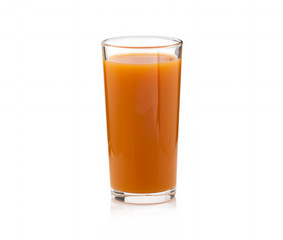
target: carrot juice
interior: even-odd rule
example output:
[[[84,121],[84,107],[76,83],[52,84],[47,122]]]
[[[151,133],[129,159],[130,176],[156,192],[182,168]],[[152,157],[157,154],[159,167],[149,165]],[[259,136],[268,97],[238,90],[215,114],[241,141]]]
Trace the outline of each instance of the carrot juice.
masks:
[[[108,137],[108,144],[111,187],[117,191],[133,193],[152,193],[161,192],[175,188],[176,182],[177,149],[178,133],[179,98],[180,90],[181,60],[173,55],[156,53],[137,53],[133,54],[126,54],[114,55],[104,61],[104,73],[106,106]]]

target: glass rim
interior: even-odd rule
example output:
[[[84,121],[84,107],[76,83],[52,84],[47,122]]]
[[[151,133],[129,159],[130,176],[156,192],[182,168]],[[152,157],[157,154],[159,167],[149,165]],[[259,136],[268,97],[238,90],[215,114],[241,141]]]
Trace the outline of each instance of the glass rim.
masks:
[[[181,39],[173,37],[160,36],[148,35],[133,35],[129,36],[123,36],[107,38],[101,42],[102,47],[113,47],[117,48],[136,49],[147,49],[164,48],[173,47],[184,44],[183,43],[183,41]],[[147,46],[129,46],[121,44],[117,43],[119,44],[107,43],[113,41],[117,41],[125,39],[130,40],[128,39],[133,39],[135,38],[146,39],[165,40],[173,42],[170,44],[159,44],[161,45],[155,44]]]

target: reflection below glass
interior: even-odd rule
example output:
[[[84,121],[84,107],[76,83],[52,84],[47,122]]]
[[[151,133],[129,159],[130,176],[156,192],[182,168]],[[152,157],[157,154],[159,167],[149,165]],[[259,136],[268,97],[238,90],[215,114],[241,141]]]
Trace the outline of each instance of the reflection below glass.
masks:
[[[176,198],[173,199],[165,203],[153,204],[140,205],[134,204],[129,204],[121,203],[113,199],[111,199],[111,216],[120,215],[150,214],[159,214],[167,212],[176,211]]]

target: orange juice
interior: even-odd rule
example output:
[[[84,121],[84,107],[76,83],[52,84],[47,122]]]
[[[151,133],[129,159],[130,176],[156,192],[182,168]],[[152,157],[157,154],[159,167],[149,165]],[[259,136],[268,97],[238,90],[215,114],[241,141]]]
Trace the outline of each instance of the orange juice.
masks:
[[[179,101],[180,89],[181,60],[172,55],[143,53],[144,54],[133,54],[115,55],[104,61],[104,73],[106,106],[108,137],[108,144],[111,187],[117,191],[133,193],[151,193],[164,191],[174,189],[176,185],[176,174],[178,130]]]

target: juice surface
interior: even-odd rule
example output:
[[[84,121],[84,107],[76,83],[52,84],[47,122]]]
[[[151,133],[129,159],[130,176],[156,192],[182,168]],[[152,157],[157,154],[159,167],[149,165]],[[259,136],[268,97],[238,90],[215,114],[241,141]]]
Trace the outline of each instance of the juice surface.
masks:
[[[177,146],[180,85],[181,60],[171,55],[161,54],[126,54],[124,55],[116,55],[104,61],[105,90],[108,138],[108,143],[111,187],[116,190],[124,192],[137,193],[151,193],[164,191],[175,188],[176,182]]]

